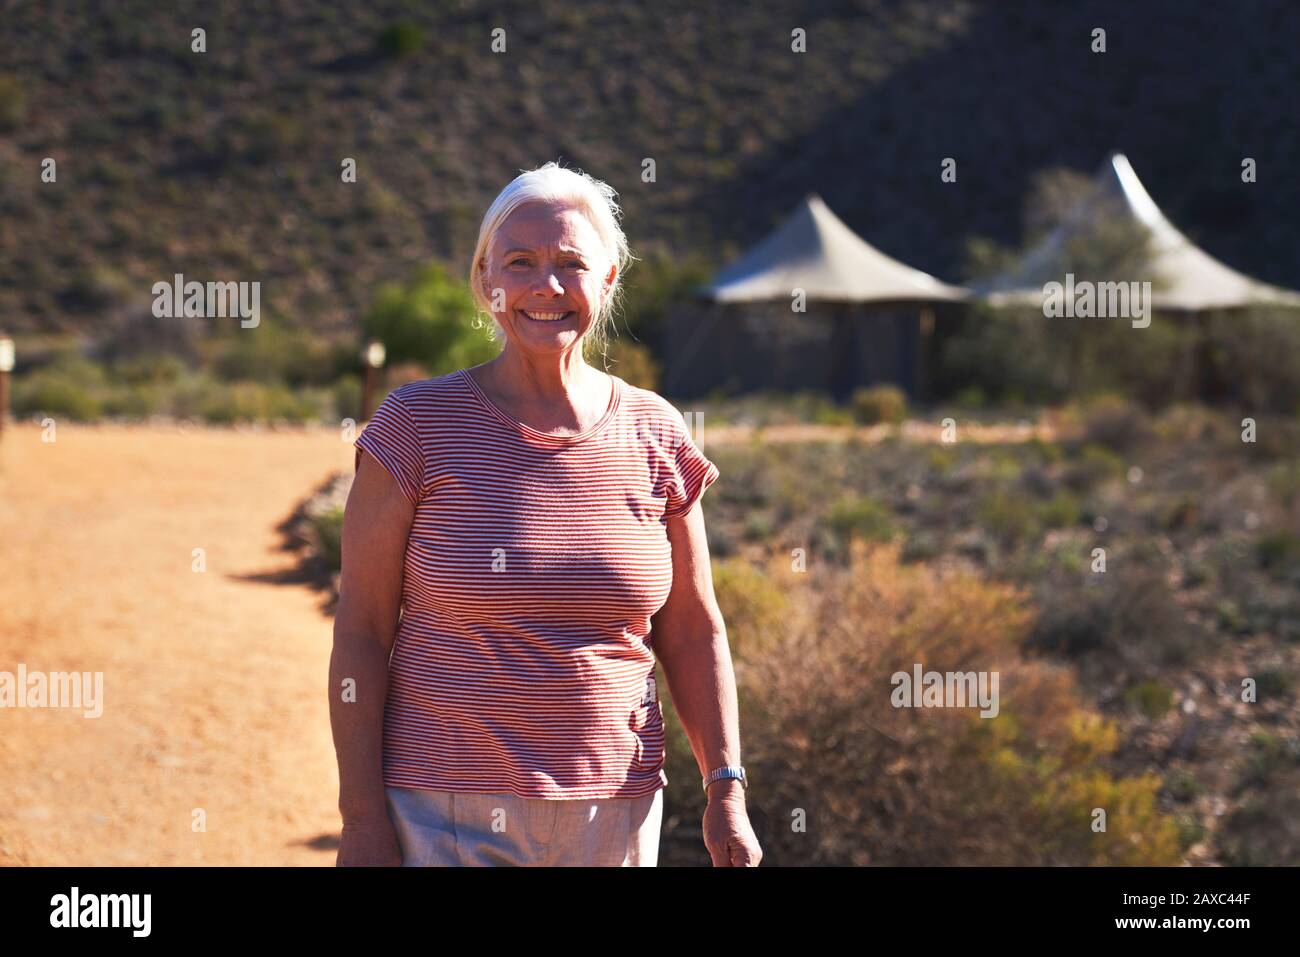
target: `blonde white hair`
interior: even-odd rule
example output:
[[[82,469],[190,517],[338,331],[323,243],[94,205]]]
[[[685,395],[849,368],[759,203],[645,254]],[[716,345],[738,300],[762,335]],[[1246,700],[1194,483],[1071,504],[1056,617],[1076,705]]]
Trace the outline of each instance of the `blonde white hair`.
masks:
[[[494,342],[505,336],[500,321],[492,311],[490,298],[482,288],[487,254],[500,227],[514,210],[527,203],[539,202],[572,207],[582,212],[601,238],[606,259],[598,271],[602,279],[602,297],[592,327],[584,337],[583,348],[592,341],[600,345],[602,353],[607,344],[610,320],[622,298],[623,274],[634,259],[619,221],[622,211],[616,200],[617,193],[611,186],[581,171],[564,167],[552,160],[535,169],[523,171],[500,192],[486,212],[480,226],[470,271],[470,285],[476,306],[494,321],[487,331]],[[612,263],[618,267],[614,283],[607,291],[603,291],[603,279]]]

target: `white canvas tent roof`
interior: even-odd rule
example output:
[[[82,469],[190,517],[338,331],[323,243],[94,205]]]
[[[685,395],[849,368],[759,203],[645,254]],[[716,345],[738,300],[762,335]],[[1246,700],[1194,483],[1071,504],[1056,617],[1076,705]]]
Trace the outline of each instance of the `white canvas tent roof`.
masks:
[[[1154,307],[1193,311],[1244,307],[1255,303],[1300,306],[1300,295],[1253,279],[1221,263],[1197,247],[1165,217],[1140,182],[1125,155],[1113,152],[1096,176],[1096,188],[1067,218],[1009,272],[974,285],[993,305],[1042,304],[1044,283],[1064,281],[1060,265],[1066,244],[1100,216],[1122,215],[1145,226],[1152,235],[1151,278],[1161,277],[1165,287],[1151,290]]]
[[[723,303],[789,299],[795,287],[803,289],[810,301],[839,301],[856,302],[924,300],[960,300],[970,297],[966,290],[946,284],[924,272],[909,267],[877,251],[848,228],[814,192],[809,194],[784,222],[737,261],[720,271],[698,294]]]

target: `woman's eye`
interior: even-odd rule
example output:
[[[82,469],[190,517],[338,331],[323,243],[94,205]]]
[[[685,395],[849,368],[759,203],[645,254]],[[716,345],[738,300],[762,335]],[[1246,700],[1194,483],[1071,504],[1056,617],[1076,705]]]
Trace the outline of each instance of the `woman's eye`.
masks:
[[[527,262],[522,258],[517,258],[510,261],[508,265],[513,265]]]

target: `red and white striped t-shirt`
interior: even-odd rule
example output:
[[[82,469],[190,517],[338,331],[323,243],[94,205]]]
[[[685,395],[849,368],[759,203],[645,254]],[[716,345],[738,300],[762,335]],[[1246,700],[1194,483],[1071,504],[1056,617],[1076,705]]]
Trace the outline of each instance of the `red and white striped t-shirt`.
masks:
[[[400,386],[386,397],[355,444],[373,455],[392,474],[415,509],[405,557],[402,610],[390,663],[383,746],[384,783],[388,786],[472,792],[508,792],[533,799],[638,798],[666,785],[662,712],[652,676],[655,659],[647,640],[650,619],[666,601],[674,577],[665,517],[685,513],[720,474],[692,440],[682,416],[663,397],[614,377],[610,404],[601,420],[577,436],[550,436],[518,423],[497,408],[465,370]]]

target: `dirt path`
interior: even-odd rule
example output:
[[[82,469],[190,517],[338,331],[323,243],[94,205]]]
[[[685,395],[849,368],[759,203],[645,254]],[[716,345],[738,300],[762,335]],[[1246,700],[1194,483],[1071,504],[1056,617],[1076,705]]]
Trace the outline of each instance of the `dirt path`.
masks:
[[[319,594],[302,585],[275,582],[295,565],[275,529],[303,496],[334,471],[352,469],[352,449],[333,428],[288,431],[61,424],[54,444],[42,443],[40,428],[28,424],[7,427],[0,443],[0,670],[103,672],[103,715],[93,719],[71,709],[0,708],[0,865],[333,865],[338,826],[337,785],[325,687],[332,631]],[[195,548],[206,550],[206,572],[191,570]],[[206,831],[192,828],[196,808],[206,815]]]

